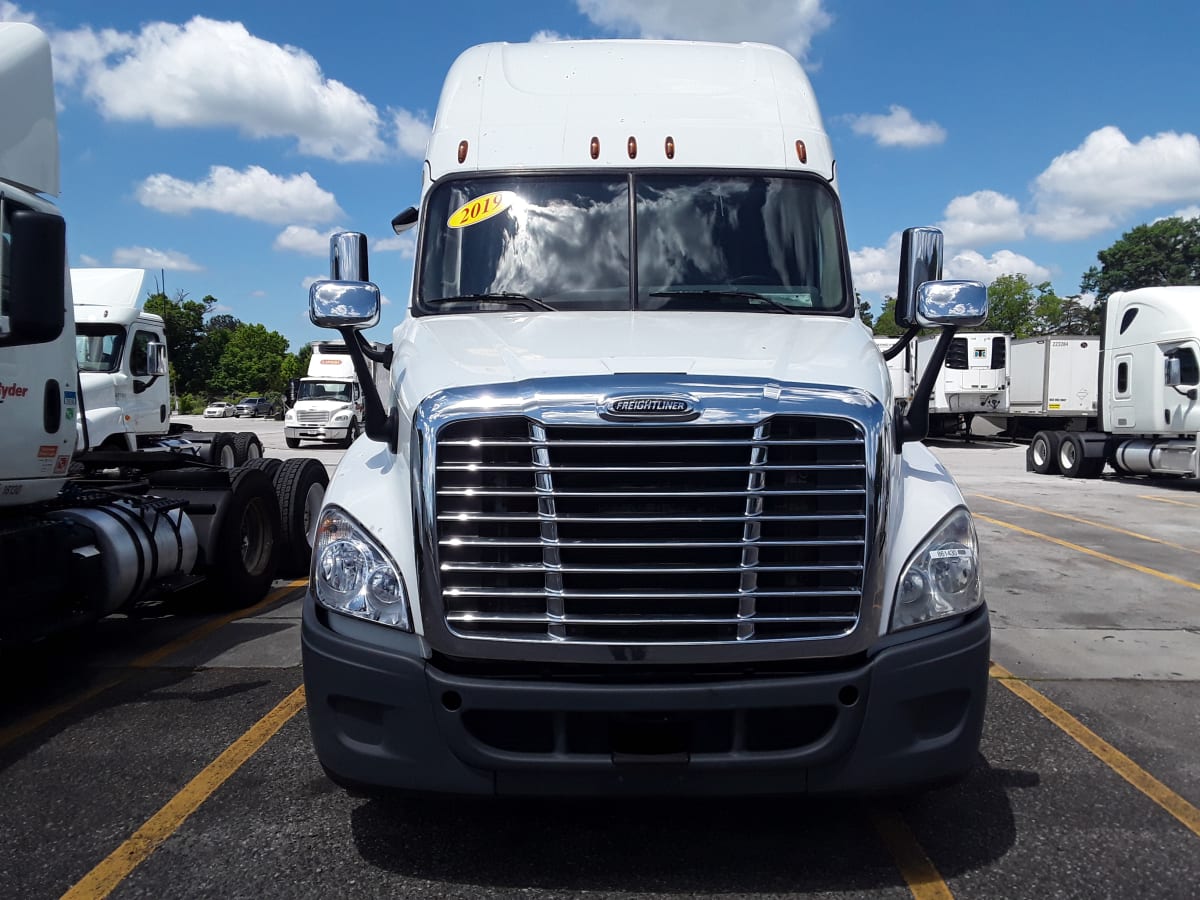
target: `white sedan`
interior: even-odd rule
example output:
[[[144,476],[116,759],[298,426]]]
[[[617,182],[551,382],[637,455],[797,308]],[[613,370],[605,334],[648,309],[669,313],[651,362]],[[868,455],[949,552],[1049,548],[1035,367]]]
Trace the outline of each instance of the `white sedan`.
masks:
[[[217,418],[232,417],[236,415],[236,411],[234,406],[228,403],[221,401],[211,403],[205,410],[203,414],[205,418]]]

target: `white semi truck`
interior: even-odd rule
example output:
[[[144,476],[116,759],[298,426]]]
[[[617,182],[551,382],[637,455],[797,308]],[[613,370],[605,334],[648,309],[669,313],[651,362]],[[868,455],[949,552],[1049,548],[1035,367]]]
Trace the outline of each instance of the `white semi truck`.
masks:
[[[336,443],[348,448],[361,433],[363,420],[362,391],[345,343],[316,341],[311,344],[312,350],[307,374],[298,384],[294,403],[285,415],[285,441],[289,448],[298,448],[303,440]]]
[[[1009,350],[1011,336],[998,332],[974,332],[958,335],[952,340],[934,384],[934,390],[930,403],[930,434],[936,436],[961,432],[969,437],[973,417],[978,414],[1002,415],[1009,410]],[[910,356],[913,382],[919,381],[935,357],[939,336],[926,336],[916,340],[914,352]]]
[[[0,296],[0,570],[5,576],[0,598],[0,641],[27,640],[125,608],[139,601],[207,582],[213,598],[223,605],[244,605],[260,600],[280,568],[305,567],[310,556],[307,526],[319,508],[326,476],[317,460],[266,461],[234,469],[204,464],[192,453],[152,452],[143,448],[89,449],[76,430],[84,404],[63,218],[47,196],[59,193],[58,148],[50,50],[46,37],[32,25],[0,22]],[[166,380],[167,362],[162,340],[146,339],[126,387],[138,395],[137,385]]]
[[[1036,430],[1027,453],[1027,468],[1040,474],[1061,474],[1071,477],[1097,477],[1109,464],[1120,474],[1200,477],[1200,286],[1162,286],[1115,293],[1108,299],[1102,336],[1078,338],[1052,337],[1043,345],[1024,343],[1014,347],[1013,403],[1009,417],[996,423],[1010,429]]]
[[[424,166],[420,205],[396,216],[393,228],[419,227],[410,312],[381,349],[360,335],[380,318],[380,290],[369,281],[363,234],[334,236],[330,278],[310,288],[311,319],[342,334],[364,385],[365,435],[347,451],[324,499],[302,632],[306,694],[315,752],[333,780],[352,789],[398,788],[480,794],[825,792],[907,787],[959,777],[975,764],[987,689],[989,632],[973,518],[951,476],[922,444],[937,360],[901,410],[882,356],[857,316],[831,147],[805,74],[788,53],[765,45],[603,41],[484,45],[464,51],[447,74]],[[977,327],[987,314],[983,284],[940,281],[941,233],[910,228],[903,238],[897,318],[911,339],[920,327],[943,326],[942,355],[958,326]],[[389,390],[368,388],[371,361],[389,366]]]

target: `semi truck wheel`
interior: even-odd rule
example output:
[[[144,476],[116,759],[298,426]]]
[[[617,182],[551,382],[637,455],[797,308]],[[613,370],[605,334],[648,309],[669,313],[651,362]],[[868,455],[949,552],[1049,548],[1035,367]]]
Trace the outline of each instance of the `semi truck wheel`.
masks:
[[[261,441],[254,432],[236,432],[234,436],[234,442],[236,465],[241,466],[250,460],[261,458],[263,454],[263,447]]]
[[[307,574],[311,557],[316,524],[328,482],[328,474],[323,464],[314,457],[284,460],[274,474],[274,488],[277,495],[282,529],[279,568],[280,574],[298,576]]]
[[[258,457],[260,458],[249,459],[244,463],[244,467],[260,469],[273,479],[277,471],[282,464],[282,460],[272,457]]]
[[[1067,431],[1061,438],[1058,454],[1059,467],[1063,475],[1074,478],[1097,478],[1103,470],[1105,461],[1103,449],[1094,446],[1094,440],[1085,435]],[[1096,449],[1100,449],[1100,454],[1096,455]]]
[[[280,524],[278,500],[270,477],[258,467],[235,468],[230,478],[231,499],[219,526],[220,530],[214,543],[215,552],[207,567],[210,595],[218,605],[228,608],[242,608],[262,600],[275,575],[280,549]]]
[[[237,452],[233,434],[226,432],[213,432],[207,454],[204,458],[206,462],[226,468],[231,469],[235,468],[238,463]]]
[[[1057,474],[1059,470],[1058,458],[1059,454],[1060,434],[1054,431],[1039,431],[1034,435],[1029,448],[1031,467],[1038,474]]]
[[[359,427],[356,419],[352,418],[348,426],[347,434],[341,443],[342,449],[348,449],[357,437],[359,432]]]

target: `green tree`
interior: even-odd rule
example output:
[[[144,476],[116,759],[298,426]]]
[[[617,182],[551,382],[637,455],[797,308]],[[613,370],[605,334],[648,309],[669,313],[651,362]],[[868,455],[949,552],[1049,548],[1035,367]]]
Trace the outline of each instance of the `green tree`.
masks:
[[[195,354],[196,360],[194,369],[197,385],[195,391],[212,397],[214,380],[221,359],[232,336],[244,323],[229,314],[220,314],[211,317],[204,326],[204,331],[197,345]]]
[[[855,296],[857,311],[859,316],[868,328],[874,328],[874,317],[869,302],[865,301],[858,292],[855,292]]]
[[[147,296],[144,306],[146,312],[163,317],[169,358],[177,375],[176,388],[179,393],[202,391],[204,387],[204,379],[197,353],[197,348],[204,334],[204,317],[216,302],[210,295],[200,302],[187,299],[186,292],[180,290],[173,300],[160,291]]]
[[[1127,232],[1107,249],[1098,252],[1099,268],[1092,266],[1081,278],[1081,291],[1094,293],[1097,298],[1098,313],[1102,317],[1104,304],[1113,292],[1152,286],[1200,284],[1200,217],[1187,219],[1174,217],[1149,224],[1140,225]]]
[[[989,313],[984,328],[989,331],[1005,332],[1017,338],[1024,338],[1036,335],[1054,333],[1058,330],[1063,308],[1063,301],[1055,295],[1049,282],[1043,282],[1033,286],[1023,274],[1006,274],[998,277],[988,288]]]
[[[259,394],[280,391],[283,386],[282,368],[288,351],[288,340],[277,332],[269,331],[262,324],[243,324],[231,333],[215,371],[212,381],[213,388],[227,394]]]
[[[895,318],[895,310],[896,298],[889,296],[885,296],[880,314],[873,322],[873,331],[876,336],[898,337],[904,334],[904,329],[897,324]]]
[[[306,344],[296,353],[287,355],[283,362],[281,373],[284,384],[292,380],[301,378],[307,373],[309,362],[313,352],[310,344]]]

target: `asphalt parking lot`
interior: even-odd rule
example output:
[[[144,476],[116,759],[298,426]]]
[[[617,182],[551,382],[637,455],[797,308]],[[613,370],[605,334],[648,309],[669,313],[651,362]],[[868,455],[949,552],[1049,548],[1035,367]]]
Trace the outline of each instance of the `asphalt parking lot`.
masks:
[[[350,798],[325,780],[310,747],[303,707],[298,635],[301,582],[281,582],[264,602],[239,613],[212,614],[170,601],[107,620],[91,630],[0,659],[0,897],[679,897],[1197,897],[1200,889],[1200,485],[1117,477],[1080,481],[1025,473],[1023,447],[995,441],[935,445],[977,515],[993,629],[993,673],[981,755],[966,781],[913,798],[882,800],[511,802]],[[218,427],[257,430],[271,456],[314,455],[333,467],[342,451],[309,446],[284,450],[281,422],[226,419]]]

